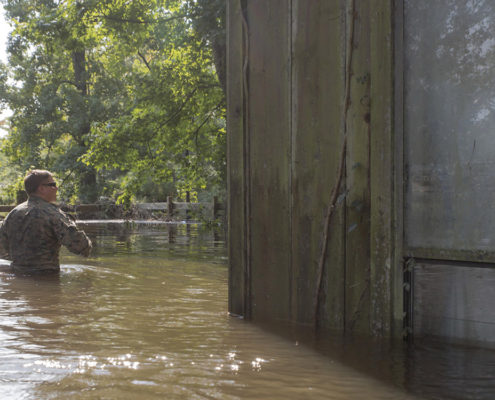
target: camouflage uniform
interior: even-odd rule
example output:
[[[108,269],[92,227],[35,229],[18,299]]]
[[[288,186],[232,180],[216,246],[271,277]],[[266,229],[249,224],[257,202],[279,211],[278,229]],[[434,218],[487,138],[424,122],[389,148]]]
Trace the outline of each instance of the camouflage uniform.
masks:
[[[15,272],[27,273],[40,272],[59,271],[59,252],[61,245],[66,246],[72,253],[88,256],[92,246],[91,242],[84,232],[78,229],[73,221],[55,205],[35,196],[31,196],[27,201],[19,205],[9,213],[0,227],[0,251],[7,259],[12,260],[11,266]]]

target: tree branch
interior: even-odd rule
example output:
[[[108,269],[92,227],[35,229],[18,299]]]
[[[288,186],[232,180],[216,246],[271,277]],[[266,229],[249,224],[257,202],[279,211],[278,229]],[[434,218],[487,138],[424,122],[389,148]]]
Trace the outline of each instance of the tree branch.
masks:
[[[177,110],[168,118],[165,121],[159,125],[159,129],[166,125],[170,122],[176,117],[177,117],[184,108],[189,101],[194,95],[198,89],[198,87],[195,87],[192,92],[188,94],[186,98],[180,106],[178,110]]]
[[[67,80],[63,80],[59,81],[59,84],[68,84],[77,88],[77,86],[75,82]]]
[[[138,55],[142,60],[150,72],[151,72],[151,68],[148,62],[143,54],[139,51],[137,53]]]
[[[195,145],[197,151],[198,149],[198,138],[199,132],[204,125],[210,120],[214,113],[216,111],[220,108],[223,102],[224,101],[219,102],[210,112],[209,111],[206,117],[201,123],[195,130],[193,134],[195,137]]]
[[[160,23],[167,22],[179,19],[191,18],[192,19],[197,18],[197,15],[180,14],[172,16],[167,18],[145,19],[143,20],[131,18],[126,18],[116,17],[109,15],[100,14],[93,17],[95,17],[93,22],[96,22],[96,20],[101,19],[109,20],[111,21],[124,23],[143,24]]]

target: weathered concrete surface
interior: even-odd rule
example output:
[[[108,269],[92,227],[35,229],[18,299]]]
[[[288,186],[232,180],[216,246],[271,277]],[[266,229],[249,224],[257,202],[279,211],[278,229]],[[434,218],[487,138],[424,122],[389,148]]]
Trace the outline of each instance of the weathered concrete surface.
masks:
[[[495,270],[490,268],[478,268],[471,266],[462,266],[458,264],[440,263],[432,264],[421,262],[414,267],[413,290],[413,329],[416,336],[431,336],[445,338],[459,342],[470,342],[477,345],[481,344],[495,348],[495,310],[493,306],[495,299]]]
[[[228,2],[229,52],[228,60],[229,206],[230,312],[259,320],[279,320],[353,332],[389,335],[393,325],[401,326],[401,296],[392,299],[393,293],[399,293],[391,285],[402,285],[391,278],[402,269],[394,259],[393,200],[394,154],[392,135],[393,96],[392,57],[393,53],[391,0],[382,0],[371,3],[349,0],[329,1],[273,0],[233,0]],[[332,209],[327,235],[326,217],[337,182],[339,191]],[[321,261],[324,237],[327,241],[326,257]],[[339,177],[340,166],[345,160],[345,166]]]

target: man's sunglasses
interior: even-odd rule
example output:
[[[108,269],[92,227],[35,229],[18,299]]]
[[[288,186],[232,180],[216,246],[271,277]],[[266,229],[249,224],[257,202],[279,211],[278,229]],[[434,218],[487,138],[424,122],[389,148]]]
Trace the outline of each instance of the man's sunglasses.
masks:
[[[57,187],[57,183],[55,182],[49,182],[51,183],[47,183],[41,184],[44,186]]]

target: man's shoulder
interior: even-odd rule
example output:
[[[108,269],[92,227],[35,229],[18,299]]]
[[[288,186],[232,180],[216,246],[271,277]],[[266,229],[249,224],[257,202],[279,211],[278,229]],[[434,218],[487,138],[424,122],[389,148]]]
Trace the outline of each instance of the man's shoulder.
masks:
[[[16,206],[8,215],[5,220],[12,224],[16,225],[19,223],[25,223],[26,220],[35,220],[39,222],[50,221],[53,223],[59,221],[66,221],[67,217],[65,213],[56,205],[39,198],[32,196],[27,201]]]
[[[19,204],[14,207],[11,211],[11,213],[14,212],[16,212],[20,210],[26,209],[28,206],[28,201],[26,201],[24,202]]]
[[[17,217],[22,217],[43,218],[50,218],[62,216],[63,214],[59,208],[55,205],[35,197],[31,197],[25,202],[20,204],[13,209],[9,214],[10,218]]]
[[[23,213],[28,208],[28,204],[27,201],[22,203],[21,203],[16,206],[9,212],[4,221],[10,220],[11,219],[16,215],[20,213]]]

